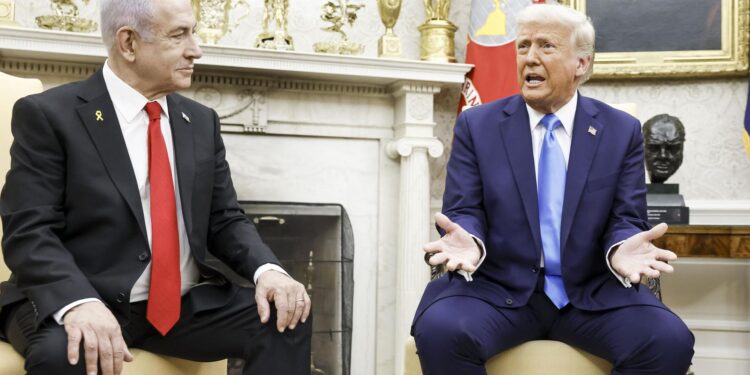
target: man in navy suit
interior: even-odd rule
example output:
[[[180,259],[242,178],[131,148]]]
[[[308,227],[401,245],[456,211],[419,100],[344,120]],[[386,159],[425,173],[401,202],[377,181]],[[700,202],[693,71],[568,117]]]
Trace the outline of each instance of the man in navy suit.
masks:
[[[486,374],[484,364],[491,356],[529,340],[544,339],[563,341],[608,360],[614,364],[613,374],[685,374],[692,359],[694,338],[684,323],[639,283],[642,276],[655,277],[674,270],[667,262],[677,256],[650,243],[668,230],[665,223],[649,229],[646,214],[643,140],[638,120],[601,102],[581,96],[576,89],[592,72],[595,29],[583,14],[559,5],[530,5],[519,15],[517,45],[518,78],[521,94],[463,111],[457,120],[443,203],[443,213],[435,216],[443,238],[425,245],[432,265],[444,264],[450,272],[428,285],[417,310],[412,329],[424,374]]]

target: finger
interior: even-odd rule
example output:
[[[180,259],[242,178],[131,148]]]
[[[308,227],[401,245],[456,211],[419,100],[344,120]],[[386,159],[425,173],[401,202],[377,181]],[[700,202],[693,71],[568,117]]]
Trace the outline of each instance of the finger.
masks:
[[[294,315],[296,314],[297,304],[296,300],[297,298],[297,293],[293,290],[286,290],[287,308],[287,313],[288,311],[287,320],[285,323],[285,326],[293,330],[292,324],[294,320]]]
[[[470,273],[475,271],[476,270],[476,266],[469,263],[469,262],[465,262],[461,264],[461,268],[462,270]]]
[[[257,309],[262,324],[268,323],[270,312],[270,306],[267,299],[265,295],[260,292],[259,289],[256,289],[255,297]]]
[[[660,223],[648,231],[645,232],[646,239],[649,241],[652,241],[657,239],[661,237],[666,233],[668,229],[668,225],[665,223]]]
[[[435,215],[435,220],[437,225],[441,228],[447,232],[451,232],[455,230],[459,226],[453,222],[445,215],[439,212],[438,211]]]
[[[97,375],[98,359],[98,341],[96,336],[93,331],[87,329],[83,331],[84,352],[85,364],[87,374],[93,375]]]
[[[666,263],[661,261],[656,260],[652,262],[651,267],[652,268],[660,272],[672,273],[675,269],[670,265]]]
[[[450,259],[449,259],[447,263],[446,264],[446,268],[450,271],[454,271],[460,268],[462,263],[460,259],[454,257]]]
[[[657,270],[653,268],[649,267],[642,272],[646,277],[653,278],[657,278],[660,276],[660,272]]]
[[[428,253],[433,253],[437,252],[444,251],[445,247],[445,242],[441,239],[428,243],[423,246],[423,251],[427,252]]]
[[[311,308],[311,301],[307,293],[305,292],[303,296],[305,300],[305,304],[303,314],[301,318],[301,322],[304,323],[306,322],[310,314]]]
[[[122,372],[125,355],[126,346],[121,334],[116,334],[111,338],[113,351],[113,375],[120,375]]]
[[[667,261],[673,261],[677,259],[678,257],[675,253],[669,250],[662,249],[656,248],[656,253],[655,257],[660,260]]]
[[[274,296],[275,305],[277,312],[277,323],[276,323],[278,331],[283,333],[286,327],[286,323],[289,318],[288,307],[287,305],[288,303],[286,298],[278,295]]]
[[[639,283],[641,278],[641,274],[637,272],[633,272],[628,277],[631,283],[636,284],[634,283]]]
[[[429,260],[429,264],[435,266],[443,264],[449,259],[449,257],[446,253],[442,252],[438,253],[437,253],[430,258]]]
[[[127,346],[125,346],[124,350],[124,356],[123,358],[125,362],[132,362],[134,359],[134,357]]]
[[[109,337],[105,336],[99,338],[98,352],[99,358],[99,363],[102,375],[113,375],[114,370],[114,366],[113,359],[114,357],[112,344]]]
[[[295,300],[295,307],[294,314],[291,319],[289,327],[291,329],[295,329],[296,325],[300,320],[304,310],[305,306],[305,300],[301,293]]]
[[[67,354],[68,360],[71,365],[77,365],[79,358],[79,349],[82,337],[82,332],[78,327],[74,326],[68,328],[66,325],[67,330],[69,330],[68,335],[68,341]]]

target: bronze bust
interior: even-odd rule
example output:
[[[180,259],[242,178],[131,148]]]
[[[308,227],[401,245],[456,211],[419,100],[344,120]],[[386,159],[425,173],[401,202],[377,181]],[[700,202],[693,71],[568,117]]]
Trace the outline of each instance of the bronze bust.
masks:
[[[683,159],[683,146],[685,139],[685,130],[683,125],[679,119],[673,116],[666,114],[659,114],[646,121],[643,126],[643,131],[645,146],[645,156],[646,168],[648,172],[651,183],[658,184],[662,184],[677,171],[681,164]]]

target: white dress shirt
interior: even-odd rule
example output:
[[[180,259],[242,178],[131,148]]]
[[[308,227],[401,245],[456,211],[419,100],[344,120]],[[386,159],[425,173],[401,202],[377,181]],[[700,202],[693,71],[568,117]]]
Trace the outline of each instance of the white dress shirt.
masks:
[[[103,67],[103,77],[115,110],[135,176],[140,197],[149,246],[152,242],[152,230],[151,226],[149,169],[148,162],[148,135],[149,119],[144,107],[149,100],[117,76],[108,65],[108,60]],[[174,160],[174,149],[169,117],[169,113],[166,95],[155,100],[162,107],[160,125],[172,171],[177,213],[178,235],[180,247],[181,295],[185,294],[198,283],[200,274],[195,261],[191,254],[181,204],[178,178]],[[149,263],[131,290],[130,302],[144,301],[148,299],[151,273],[151,263]],[[53,314],[53,318],[61,325],[65,313],[74,307],[83,303],[98,300],[93,297],[76,301],[67,305]],[[264,264],[256,270],[252,281],[256,282],[262,272],[271,269],[286,273],[279,266],[272,264]]]
[[[563,125],[554,129],[555,138],[560,146],[567,166],[569,161],[575,115],[577,107],[577,103],[578,93],[576,92],[569,102],[564,105],[554,114],[560,121]],[[546,132],[545,126],[541,123],[541,119],[547,114],[537,111],[527,104],[526,105],[529,121],[529,127],[531,132],[533,153],[535,169],[535,174],[538,184],[538,165],[540,157],[542,143]],[[609,255],[613,248],[620,246],[621,242],[614,245],[608,249],[605,259],[610,270],[625,287],[631,287],[629,279],[623,277],[616,273],[609,263]],[[485,246],[480,239],[473,237],[480,247],[482,255],[477,266],[477,270],[483,262],[486,256]],[[472,281],[473,272],[469,273],[464,271],[458,271],[468,281]],[[544,266],[543,253],[540,262],[540,266]]]

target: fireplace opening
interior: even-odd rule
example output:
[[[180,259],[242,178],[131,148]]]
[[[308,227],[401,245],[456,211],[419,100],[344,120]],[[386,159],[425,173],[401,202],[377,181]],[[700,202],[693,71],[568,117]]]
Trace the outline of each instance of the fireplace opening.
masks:
[[[313,330],[310,374],[315,375],[350,375],[353,286],[353,234],[350,222],[344,208],[337,204],[286,203],[274,202],[239,201],[240,205],[248,217],[255,225],[264,242],[274,251],[282,266],[294,279],[304,284],[312,300]],[[241,360],[229,360],[229,374],[240,374],[243,364]],[[240,285],[248,285],[247,281],[235,275]],[[226,270],[226,265],[216,265]]]

